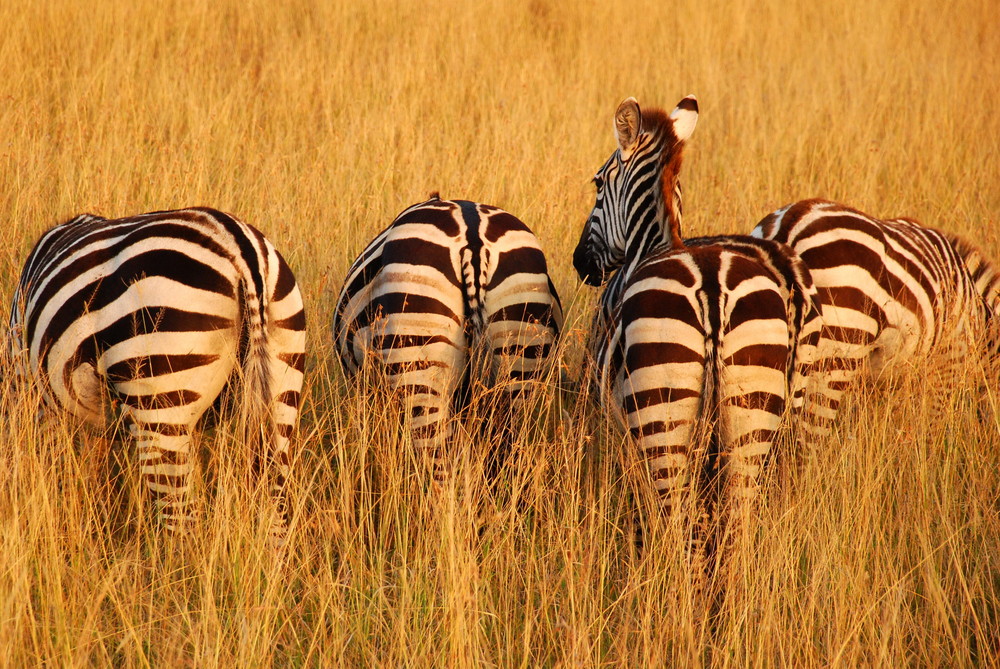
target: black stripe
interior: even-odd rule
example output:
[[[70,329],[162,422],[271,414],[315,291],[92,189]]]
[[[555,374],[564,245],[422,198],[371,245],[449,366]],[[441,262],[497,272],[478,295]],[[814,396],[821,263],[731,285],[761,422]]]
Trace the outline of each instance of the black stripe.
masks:
[[[300,404],[301,396],[300,392],[292,390],[288,390],[278,395],[275,399],[275,401],[293,408],[298,409]]]
[[[382,309],[384,314],[399,314],[403,313],[434,314],[446,316],[458,323],[462,322],[460,317],[452,311],[450,307],[436,298],[431,296],[393,292],[381,295],[373,301],[372,305]],[[361,321],[359,317],[359,327],[361,327]]]
[[[371,348],[379,350],[404,348],[413,347],[423,347],[437,343],[442,343],[454,346],[456,344],[451,339],[444,335],[389,334],[381,334],[372,338],[371,343]]]
[[[684,388],[668,388],[664,387],[635,392],[625,395],[622,401],[623,408],[628,415],[641,409],[699,396],[699,390]]]
[[[547,275],[548,270],[544,254],[540,249],[529,247],[521,247],[499,253],[494,262],[495,268],[486,289],[493,290],[513,275],[523,273]]]
[[[450,249],[435,243],[415,237],[393,237],[385,243],[381,257],[380,270],[394,263],[408,265],[432,267],[439,272],[453,285],[461,287],[462,283],[460,277],[456,275]],[[371,272],[366,270],[366,274],[371,275]]]
[[[553,321],[552,307],[548,304],[537,302],[513,303],[490,314],[489,322],[509,321],[527,323],[535,323],[547,325]]]
[[[219,355],[191,354],[155,354],[131,358],[114,363],[107,368],[107,377],[113,382],[121,382],[155,377],[211,364],[219,359]]]
[[[279,353],[276,357],[290,367],[300,372],[304,370],[305,364],[305,353],[292,353],[286,352],[284,353]]]
[[[751,366],[760,366],[785,371],[788,360],[789,349],[787,345],[770,344],[748,343],[723,360],[726,365]]]
[[[703,351],[695,351],[680,343],[668,342],[648,342],[644,343],[634,343],[627,346],[625,361],[628,370],[632,371],[660,365],[693,363],[704,364],[704,358]]]
[[[779,395],[765,391],[752,391],[736,396],[728,397],[723,400],[723,404],[730,406],[735,406],[750,409],[764,410],[775,416],[779,416],[784,412],[785,398],[781,395]]]
[[[698,315],[687,296],[679,293],[655,289],[647,289],[631,295],[624,301],[621,312],[622,321],[626,325],[631,323],[640,318],[666,318],[686,323],[701,331],[701,326]],[[679,264],[673,263],[669,275],[665,272],[657,272],[661,277],[671,279],[675,278],[673,270]],[[637,281],[641,280],[648,275],[645,271],[641,276],[637,277]]]
[[[297,286],[295,278],[290,268],[280,253],[276,252],[278,257],[278,276],[271,299],[272,302],[278,302],[286,298]]]
[[[290,331],[299,332],[306,330],[306,319],[304,310],[301,309],[297,312],[289,317],[271,322],[272,327],[274,327]]]
[[[400,215],[390,227],[398,227],[411,224],[424,224],[436,227],[448,236],[453,238],[458,237],[461,232],[452,212],[454,204],[449,202],[441,201],[434,201]]]
[[[133,395],[122,393],[117,394],[124,404],[142,410],[148,410],[170,408],[190,404],[200,399],[201,394],[195,391],[186,389],[171,391],[147,395]]]
[[[502,237],[510,232],[521,231],[531,232],[529,228],[519,219],[506,211],[500,210],[494,210],[489,215],[487,219],[487,224],[482,232],[485,239],[492,243],[496,243]]]

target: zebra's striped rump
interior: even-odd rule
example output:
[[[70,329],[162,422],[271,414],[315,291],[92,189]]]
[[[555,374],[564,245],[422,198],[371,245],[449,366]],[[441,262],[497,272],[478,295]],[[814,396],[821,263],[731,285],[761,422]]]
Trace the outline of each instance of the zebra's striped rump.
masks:
[[[971,244],[908,219],[878,220],[851,208],[825,200],[805,200],[787,206],[762,219],[751,235],[791,245],[809,267],[818,288],[824,323],[800,432],[800,442],[826,435],[832,429],[844,393],[865,367],[875,373],[903,366],[913,359],[934,360],[930,387],[941,391],[949,387],[949,379],[972,347],[982,346],[983,337],[993,332],[998,299],[998,278],[994,266]]]
[[[241,398],[260,426],[270,459],[274,460],[272,488],[285,517],[284,484],[290,468],[290,440],[297,418],[305,354],[305,319],[301,297],[291,270],[272,245],[259,231],[222,212],[201,207],[111,220],[84,214],[43,234],[26,262],[12,305],[12,350],[21,374],[36,381],[49,407],[93,424],[105,422],[108,403],[116,403],[136,445],[141,473],[154,498],[163,524],[170,530],[184,530],[192,519],[188,490],[193,464],[189,454],[193,428],[229,383],[241,389]],[[284,522],[273,530],[279,542],[284,532]]]
[[[788,275],[775,272],[739,242],[727,247],[726,239],[689,240],[687,248],[654,254],[638,267],[625,287],[620,308],[612,312],[609,335],[597,348],[596,357],[606,404],[618,409],[646,460],[655,487],[667,512],[701,497],[708,513],[719,499],[729,499],[726,505],[743,513],[756,494],[759,477],[782,426],[786,405],[793,404],[819,328],[808,274],[785,248],[772,244],[773,258],[785,258]]]
[[[375,362],[405,399],[414,448],[427,460],[436,481],[447,478],[445,447],[453,432],[449,417],[468,402],[473,381],[497,390],[505,402],[517,404],[524,390],[547,372],[562,323],[561,307],[537,239],[523,222],[497,207],[462,200],[448,201],[435,197],[404,210],[388,228],[378,235],[352,264],[339,297],[333,324],[333,335],[341,361],[352,376],[368,361]],[[486,359],[485,378],[479,378],[478,355]]]

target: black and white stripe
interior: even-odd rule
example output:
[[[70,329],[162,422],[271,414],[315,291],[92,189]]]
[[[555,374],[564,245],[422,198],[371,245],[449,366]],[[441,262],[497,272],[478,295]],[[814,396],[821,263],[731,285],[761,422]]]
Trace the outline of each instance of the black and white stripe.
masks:
[[[807,268],[786,246],[742,236],[681,240],[680,229],[681,204],[678,177],[684,145],[694,128],[699,110],[694,97],[687,97],[668,115],[660,109],[642,110],[631,97],[620,105],[614,121],[619,147],[595,177],[597,200],[573,257],[580,278],[594,286],[607,281],[593,329],[592,349],[602,404],[621,416],[646,459],[652,480],[666,511],[694,503],[699,524],[694,535],[708,538],[706,523],[721,510],[722,517],[745,513],[759,486],[759,477],[781,426],[786,406],[801,399],[802,375],[810,360],[819,328],[815,291]]]
[[[824,436],[832,429],[843,395],[864,367],[874,373],[915,360],[933,360],[929,389],[947,389],[949,377],[973,347],[981,345],[983,336],[992,336],[995,355],[996,314],[1000,304],[1000,280],[995,267],[978,248],[955,236],[925,227],[910,219],[879,220],[841,204],[815,199],[793,203],[763,218],[752,232],[752,236],[784,242],[794,249],[810,269],[819,292],[824,322],[800,431],[800,442]]]
[[[377,361],[388,377],[389,383],[406,397],[413,445],[430,466],[436,481],[448,476],[444,448],[453,431],[448,417],[467,403],[471,380],[496,388],[504,396],[516,402],[527,384],[540,378],[548,369],[563,320],[558,295],[548,275],[545,257],[534,234],[516,217],[496,207],[462,200],[445,201],[436,197],[408,208],[368,245],[350,268],[337,304],[333,325],[334,340],[346,372],[354,375],[368,358]],[[474,378],[477,350],[488,360],[488,378]]]
[[[48,406],[83,421],[103,425],[112,407],[119,409],[135,444],[140,470],[164,525],[171,530],[186,531],[193,514],[188,492],[193,464],[190,451],[194,426],[230,382],[240,382],[242,401],[253,411],[273,464],[272,486],[283,520],[273,531],[278,542],[284,534],[284,485],[290,466],[290,440],[297,418],[304,364],[305,322],[302,300],[292,271],[270,242],[258,230],[222,212],[202,207],[111,220],[84,214],[46,232],[36,244],[25,265],[13,301],[11,319],[12,351],[22,376],[35,380]]]

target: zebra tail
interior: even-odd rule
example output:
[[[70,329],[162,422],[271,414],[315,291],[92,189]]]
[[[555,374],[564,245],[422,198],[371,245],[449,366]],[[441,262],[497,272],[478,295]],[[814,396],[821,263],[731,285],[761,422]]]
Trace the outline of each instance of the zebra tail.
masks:
[[[704,369],[695,437],[694,444],[698,455],[697,467],[709,477],[704,483],[711,484],[718,474],[718,459],[721,443],[720,424],[720,391],[723,369],[718,349],[718,344],[713,336],[706,336],[705,343]]]
[[[270,379],[269,346],[267,331],[268,306],[266,296],[257,293],[254,282],[245,278],[240,281],[241,340],[243,347],[240,358],[241,368],[239,373],[242,380],[240,385],[242,414],[241,418],[246,426],[248,442],[253,445],[254,459],[254,473],[258,473],[266,446],[272,443],[274,426],[270,417],[271,387]]]
[[[720,448],[722,444],[721,425],[719,406],[723,368],[718,349],[718,343],[710,332],[705,338],[704,369],[697,420],[692,442],[692,455],[689,459],[690,477],[693,495],[690,502],[694,511],[691,541],[691,555],[693,571],[697,590],[702,591],[715,571],[717,533],[716,528],[716,515],[721,487],[720,468]]]
[[[719,423],[720,387],[722,380],[723,369],[718,350],[720,342],[718,340],[722,331],[718,310],[712,308],[709,297],[702,292],[698,297],[701,304],[702,320],[707,330],[704,337],[704,361],[702,382],[696,427],[693,436],[694,451],[697,455],[695,463],[696,471],[712,475],[717,467],[716,462],[721,441],[719,433]]]

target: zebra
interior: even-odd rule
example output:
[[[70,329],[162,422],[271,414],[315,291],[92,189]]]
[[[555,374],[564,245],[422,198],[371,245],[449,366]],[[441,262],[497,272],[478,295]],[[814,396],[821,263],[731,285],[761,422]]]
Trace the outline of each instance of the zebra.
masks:
[[[601,404],[623,422],[642,453],[664,516],[675,519],[694,508],[692,558],[711,557],[720,531],[746,516],[759,491],[760,476],[783,424],[783,413],[800,403],[805,373],[812,359],[820,325],[816,293],[808,269],[788,247],[744,235],[681,239],[681,191],[678,179],[684,147],[696,124],[699,108],[694,96],[685,97],[669,115],[661,109],[641,109],[633,97],[617,108],[614,121],[618,148],[595,175],[596,201],[574,253],[574,266],[581,280],[592,286],[605,285],[591,330],[592,381]],[[637,527],[636,543],[642,545],[641,530]]]
[[[258,230],[228,214],[209,208],[198,207],[112,219],[82,214],[45,232],[30,252],[14,295],[10,319],[11,349],[19,378],[36,385],[47,408],[80,423],[104,425],[117,413],[135,444],[139,471],[154,504],[159,522],[170,533],[188,534],[196,515],[190,499],[192,432],[201,417],[219,398],[227,384],[242,389],[240,398],[260,421],[259,437],[269,448],[271,491],[276,500],[279,520],[271,528],[272,542],[284,542],[288,512],[284,489],[291,462],[290,442],[297,419],[305,358],[305,312],[295,277],[285,260]],[[256,471],[260,471],[260,452],[255,452]]]
[[[865,367],[875,376],[886,369],[900,367],[906,360],[935,358],[933,374],[945,381],[974,346],[989,338],[987,356],[997,357],[997,315],[1000,310],[1000,273],[982,251],[961,237],[929,228],[907,218],[880,220],[844,205],[818,198],[792,203],[762,218],[750,235],[789,244],[810,268],[819,292],[824,323],[799,430],[800,456],[809,456],[808,445],[830,434],[844,394]],[[928,386],[940,390],[949,384],[933,382]],[[936,400],[933,412],[939,412],[941,403]]]
[[[435,482],[442,483],[449,477],[446,448],[454,433],[449,418],[470,404],[472,383],[481,382],[499,392],[500,398],[518,405],[529,385],[543,378],[551,366],[563,319],[562,307],[537,238],[520,219],[494,206],[463,200],[443,200],[434,192],[428,200],[408,207],[364,249],[351,266],[338,299],[332,327],[336,348],[347,375],[354,376],[370,358],[385,373],[389,386],[399,391],[407,404],[412,445]],[[500,443],[487,459],[487,474],[494,479],[503,461],[506,444]],[[485,371],[476,366],[477,355],[488,361]]]

